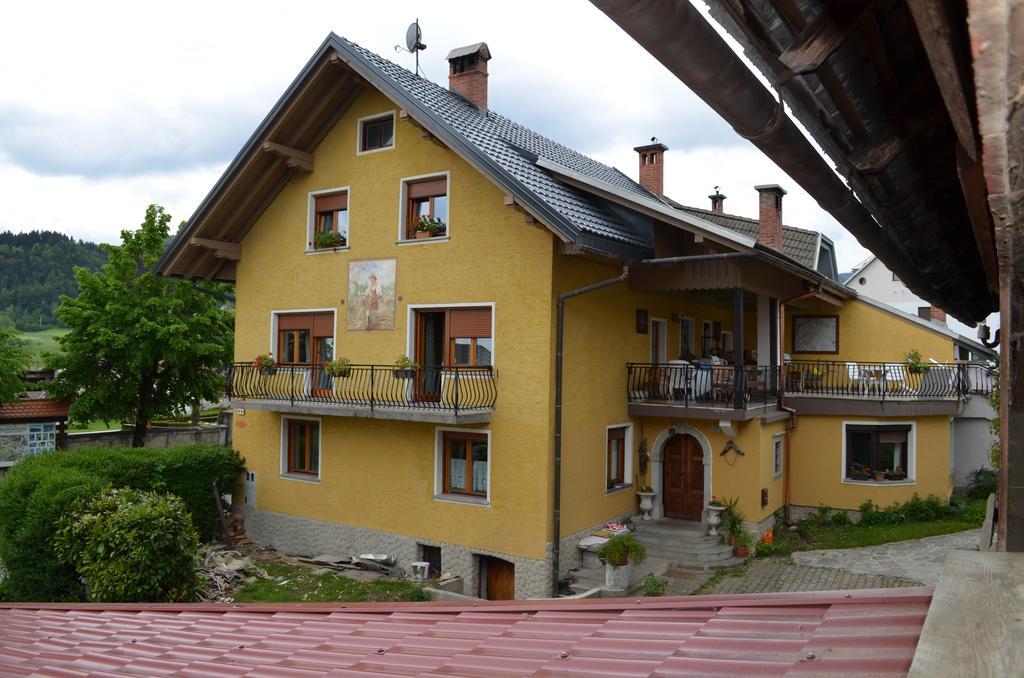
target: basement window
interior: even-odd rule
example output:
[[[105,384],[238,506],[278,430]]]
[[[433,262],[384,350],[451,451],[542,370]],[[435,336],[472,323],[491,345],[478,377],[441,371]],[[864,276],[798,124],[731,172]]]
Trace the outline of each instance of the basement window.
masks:
[[[359,152],[363,153],[392,148],[394,144],[394,112],[386,113],[388,114],[359,119]]]

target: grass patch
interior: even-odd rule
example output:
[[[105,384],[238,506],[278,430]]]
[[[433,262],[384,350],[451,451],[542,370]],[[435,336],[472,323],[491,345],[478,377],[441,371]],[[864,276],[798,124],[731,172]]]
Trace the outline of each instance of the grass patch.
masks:
[[[984,518],[985,500],[970,500],[957,507],[947,507],[940,510],[929,509],[930,501],[914,499],[907,503],[881,511],[873,510],[872,516],[855,525],[836,519],[837,514],[830,514],[827,508],[820,509],[817,514],[797,524],[795,530],[784,528],[775,530],[773,554],[784,556],[796,551],[855,548],[935,536],[969,530],[980,526]],[[923,506],[937,517],[929,520],[914,520],[915,511],[920,512]]]
[[[66,328],[51,328],[49,329],[32,332],[18,332],[18,337],[24,341],[28,350],[32,353],[36,364],[41,364],[41,357],[43,353],[59,351],[58,339],[70,331]]]
[[[723,580],[727,577],[741,577],[745,575],[750,561],[744,563],[727,569],[719,570],[701,585],[692,595],[707,595]]]
[[[263,567],[269,578],[262,578],[239,589],[234,596],[236,602],[396,602],[429,600],[428,595],[417,585],[407,581],[381,579],[368,582],[348,578],[334,573],[314,574],[314,570],[306,567],[281,563],[267,563]]]
[[[113,430],[121,430],[121,424],[116,422],[108,422],[99,420],[95,420],[82,424],[70,424],[68,429],[70,433],[81,432],[91,432]]]

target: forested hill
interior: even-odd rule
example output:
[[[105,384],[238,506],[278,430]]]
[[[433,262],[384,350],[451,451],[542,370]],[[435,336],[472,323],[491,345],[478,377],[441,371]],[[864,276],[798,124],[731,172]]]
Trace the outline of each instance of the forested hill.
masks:
[[[33,231],[24,233],[0,232],[0,314],[13,319],[17,329],[32,331],[61,326],[53,315],[62,294],[77,296],[78,287],[73,270],[77,266],[98,270],[108,259],[97,244],[76,240],[58,232],[46,231]]]

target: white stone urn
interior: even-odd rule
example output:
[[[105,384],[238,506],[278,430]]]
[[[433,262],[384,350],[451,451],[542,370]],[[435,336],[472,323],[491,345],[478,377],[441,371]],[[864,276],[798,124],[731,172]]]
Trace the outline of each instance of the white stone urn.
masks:
[[[651,513],[654,507],[654,498],[657,494],[652,491],[637,491],[636,493],[640,500],[639,508],[641,512],[641,520],[652,520],[652,516]]]
[[[708,513],[707,523],[709,527],[708,534],[710,536],[720,536],[717,528],[721,523],[721,515],[724,511],[726,507],[722,506],[708,505],[707,509]]]
[[[606,588],[624,590],[629,588],[631,580],[632,570],[632,563],[628,562],[625,565],[616,567],[608,563],[605,564],[605,570]]]

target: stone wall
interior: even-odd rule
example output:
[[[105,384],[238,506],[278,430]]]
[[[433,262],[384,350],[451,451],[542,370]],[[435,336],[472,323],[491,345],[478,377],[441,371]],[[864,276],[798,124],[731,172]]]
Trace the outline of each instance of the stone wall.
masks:
[[[150,429],[146,436],[144,446],[154,448],[163,448],[183,444],[202,444],[225,445],[229,442],[228,436],[230,428],[228,425],[219,424],[194,427],[160,427]],[[131,446],[132,430],[121,430],[119,431],[108,431],[69,433],[65,438],[62,449],[73,450],[85,447],[100,446]]]

